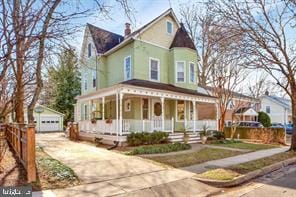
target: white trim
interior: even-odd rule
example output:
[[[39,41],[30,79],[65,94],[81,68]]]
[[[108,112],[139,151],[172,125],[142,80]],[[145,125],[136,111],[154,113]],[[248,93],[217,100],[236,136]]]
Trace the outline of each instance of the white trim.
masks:
[[[175,114],[176,120],[174,121],[179,122],[185,122],[185,120],[187,117],[186,113],[187,113],[186,105],[187,107],[186,102],[185,100],[175,100]],[[178,118],[178,114],[177,109],[178,101],[183,101],[184,103],[184,120],[179,120]]]
[[[186,83],[186,61],[182,61],[178,60],[175,62],[175,82],[178,83]],[[184,81],[178,81],[178,74],[177,76],[178,70],[178,63],[183,63],[184,69]]]
[[[197,76],[196,78],[195,70],[196,64],[194,62],[190,61],[188,62],[189,64],[189,79],[188,77],[189,81],[189,84],[196,84],[197,81],[196,80]],[[193,72],[194,78],[192,83],[191,79],[191,64],[195,65],[194,66],[193,68]]]
[[[156,58],[150,57],[149,58],[149,80],[152,81],[160,82],[160,60]],[[151,78],[151,60],[157,61],[158,62],[157,66],[158,64],[158,80],[152,79]]]
[[[125,57],[124,60],[124,81],[129,80],[132,78],[132,62],[131,55],[129,55]],[[126,75],[126,59],[127,59],[130,58],[130,78],[127,78]]]
[[[166,22],[166,34],[170,36],[173,36],[174,30],[174,26],[172,21],[167,19]],[[168,31],[168,25],[167,27],[168,23],[171,23],[172,27],[172,31],[170,34]]]

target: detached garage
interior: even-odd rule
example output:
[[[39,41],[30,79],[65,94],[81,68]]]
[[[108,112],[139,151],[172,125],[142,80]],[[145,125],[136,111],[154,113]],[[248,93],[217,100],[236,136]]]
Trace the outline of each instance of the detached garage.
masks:
[[[36,132],[50,132],[63,131],[63,126],[64,114],[42,105],[36,105],[35,109],[34,110],[34,114],[33,114],[36,126]],[[24,112],[25,116],[25,123],[27,123],[27,111],[25,108]],[[13,120],[11,116],[9,116],[9,122],[14,122],[11,120]]]
[[[36,127],[36,131],[39,132],[46,132],[63,131],[63,120],[64,114],[61,113],[50,108],[40,105],[39,105],[35,107],[34,114],[35,121]]]

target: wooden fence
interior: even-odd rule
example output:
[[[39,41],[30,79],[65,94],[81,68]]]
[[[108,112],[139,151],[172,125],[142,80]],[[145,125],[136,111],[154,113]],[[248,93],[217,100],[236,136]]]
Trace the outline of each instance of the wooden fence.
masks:
[[[20,161],[26,170],[27,172],[27,178],[28,182],[32,182],[36,181],[36,165],[35,160],[36,156],[35,147],[35,125],[33,124],[26,125],[24,124],[18,124],[12,123],[14,124],[7,124],[5,129],[5,133],[7,141],[11,145]]]

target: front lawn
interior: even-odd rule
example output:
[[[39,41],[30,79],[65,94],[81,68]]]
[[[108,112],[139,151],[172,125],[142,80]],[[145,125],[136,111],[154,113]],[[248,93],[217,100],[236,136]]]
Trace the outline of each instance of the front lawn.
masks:
[[[284,160],[289,159],[293,157],[296,157],[296,152],[294,151],[290,151],[288,152],[287,152],[276,154],[272,156],[263,158],[261,159],[255,160],[248,162],[235,165],[228,167],[227,169],[234,171],[240,174],[245,174],[249,172],[257,170],[262,168]]]
[[[170,152],[174,152],[191,149],[191,145],[189,144],[174,143],[172,144],[166,144],[154,145],[142,146],[134,148],[133,150],[127,153],[127,155],[131,155],[146,154],[166,153]]]
[[[149,158],[155,161],[169,165],[175,167],[182,167],[203,163],[207,161],[225,158],[228,157],[235,156],[241,154],[241,152],[215,148],[205,148],[198,151],[190,153],[178,154],[176,155],[158,156],[153,157]]]
[[[241,149],[247,149],[252,151],[256,151],[266,149],[276,148],[280,147],[276,145],[262,144],[246,143],[241,141],[229,140],[226,140],[218,142],[214,144],[212,144],[212,145],[225,147]]]

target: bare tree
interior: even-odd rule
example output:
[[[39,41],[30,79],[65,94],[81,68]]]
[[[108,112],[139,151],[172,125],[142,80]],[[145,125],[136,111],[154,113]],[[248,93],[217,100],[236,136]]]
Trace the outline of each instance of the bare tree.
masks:
[[[224,25],[230,29],[240,30],[244,35],[244,44],[240,47],[244,48],[245,57],[249,61],[248,65],[254,68],[260,68],[266,71],[287,94],[291,98],[292,104],[292,116],[293,124],[296,125],[296,59],[295,34],[291,33],[295,31],[296,17],[295,13],[296,5],[291,1],[287,1],[283,0],[279,1],[271,0],[267,1],[263,0],[250,0],[238,1],[233,0],[229,1],[223,1],[215,2],[214,5],[213,11],[222,18],[227,19]],[[296,150],[296,127],[294,126],[291,145],[291,150]]]
[[[34,107],[38,100],[43,86],[42,73],[44,60],[56,46],[64,44],[70,34],[76,32],[78,26],[73,24],[73,20],[77,18],[86,16],[92,13],[90,9],[79,9],[82,2],[78,1],[46,0],[42,1],[28,0],[13,0],[9,1],[1,0],[1,14],[0,27],[3,32],[0,36],[0,40],[3,41],[2,50],[0,53],[0,63],[5,66],[0,71],[0,82],[10,66],[15,77],[15,92],[14,96],[15,100],[13,107],[16,113],[16,121],[20,123],[24,123],[24,103],[28,102],[28,121],[33,123],[34,119],[33,114]],[[95,0],[98,9],[95,9],[96,12],[108,12],[105,0]],[[130,11],[128,4],[128,0],[116,0],[115,3],[121,5],[126,13]],[[71,9],[73,3],[78,5],[75,9]]]

